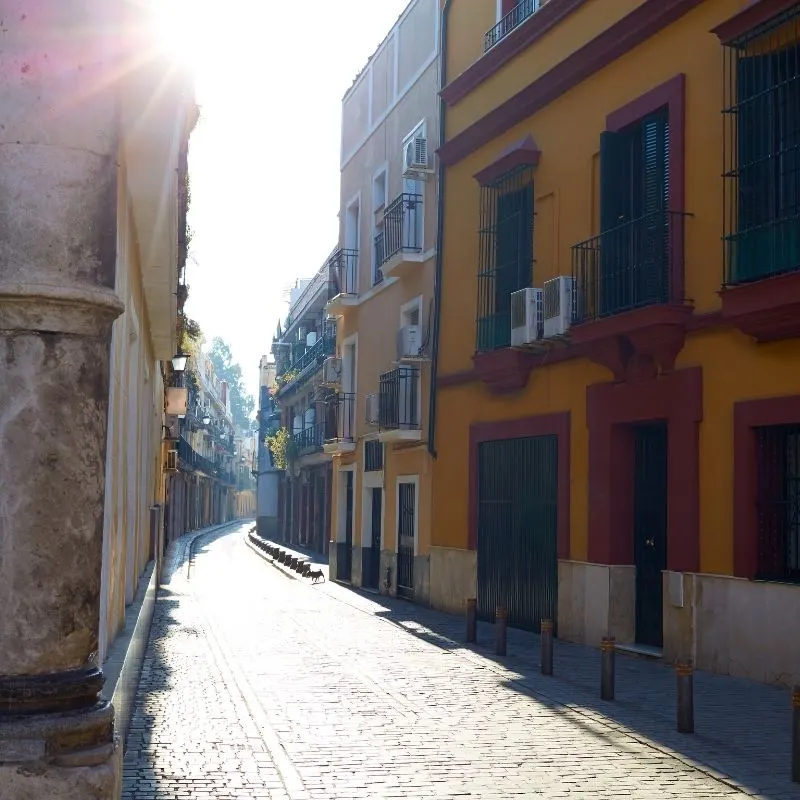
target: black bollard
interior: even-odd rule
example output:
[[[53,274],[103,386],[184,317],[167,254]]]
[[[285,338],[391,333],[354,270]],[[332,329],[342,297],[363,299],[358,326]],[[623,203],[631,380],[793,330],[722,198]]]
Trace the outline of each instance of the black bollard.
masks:
[[[552,620],[543,619],[541,622],[541,635],[540,639],[541,661],[541,674],[549,676],[553,676],[553,624]]]
[[[496,611],[495,632],[495,651],[498,656],[506,656],[507,632],[507,609],[503,606],[498,606]]]
[[[800,783],[800,684],[793,687],[792,700],[792,781],[796,783]]]
[[[693,675],[693,669],[690,661],[678,661],[676,665],[677,691],[677,730],[681,733],[694,733]]]
[[[609,701],[614,700],[615,694],[615,638],[603,637],[601,644],[601,699]]]
[[[466,626],[466,643],[475,643],[477,639],[477,600],[474,598],[467,599]]]

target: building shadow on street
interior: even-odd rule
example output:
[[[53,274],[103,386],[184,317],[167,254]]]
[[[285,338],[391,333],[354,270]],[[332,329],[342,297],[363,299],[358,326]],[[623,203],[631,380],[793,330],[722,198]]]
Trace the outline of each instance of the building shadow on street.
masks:
[[[539,635],[509,627],[507,634],[507,656],[495,655],[493,624],[478,622],[477,644],[465,645],[466,620],[401,600],[352,589],[362,606],[364,599],[373,605],[371,612],[415,636],[446,651],[461,651],[469,658],[485,659],[507,689],[549,708],[589,735],[602,738],[609,734],[609,726],[724,779],[736,787],[764,798],[800,798],[800,786],[790,781],[791,716],[790,691],[738,678],[696,671],[694,678],[695,734],[677,733],[677,694],[675,670],[661,662],[618,653],[615,659],[615,701],[600,700],[600,650],[557,640],[554,644],[554,676],[541,675]]]

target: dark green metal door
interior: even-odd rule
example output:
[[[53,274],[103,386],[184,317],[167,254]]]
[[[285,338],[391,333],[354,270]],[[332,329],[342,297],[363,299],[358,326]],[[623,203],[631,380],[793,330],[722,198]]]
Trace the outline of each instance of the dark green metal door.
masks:
[[[506,606],[510,625],[539,632],[541,618],[556,620],[557,584],[557,508],[558,444],[556,435],[484,442],[480,444],[477,548],[478,570],[478,614],[483,619],[492,621],[498,604]]]
[[[398,596],[413,600],[414,592],[414,571],[415,537],[416,485],[412,483],[400,483],[398,495],[399,506],[398,513],[398,523],[397,578],[397,592]]]
[[[634,525],[634,553],[636,569],[636,643],[660,648],[663,643],[663,572],[667,565],[667,496],[668,428],[666,423],[656,423],[635,427]]]

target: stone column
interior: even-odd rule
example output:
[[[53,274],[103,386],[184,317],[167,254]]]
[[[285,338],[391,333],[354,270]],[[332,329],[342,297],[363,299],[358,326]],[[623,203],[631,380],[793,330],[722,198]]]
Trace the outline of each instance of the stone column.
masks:
[[[123,308],[115,293],[117,111],[115,78],[118,74],[118,0],[3,0],[0,55],[0,796],[5,800],[112,798],[119,794],[119,755],[114,740],[112,707],[99,700],[103,677],[97,663],[111,323]]]

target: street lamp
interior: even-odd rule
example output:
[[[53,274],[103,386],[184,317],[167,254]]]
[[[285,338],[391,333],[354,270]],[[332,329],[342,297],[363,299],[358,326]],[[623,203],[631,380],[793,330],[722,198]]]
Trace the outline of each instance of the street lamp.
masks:
[[[202,423],[205,425],[209,425],[209,424],[211,420],[210,415],[206,413],[202,418]]]
[[[183,354],[180,350],[172,357],[171,361],[174,372],[184,372],[188,358],[187,354]]]

